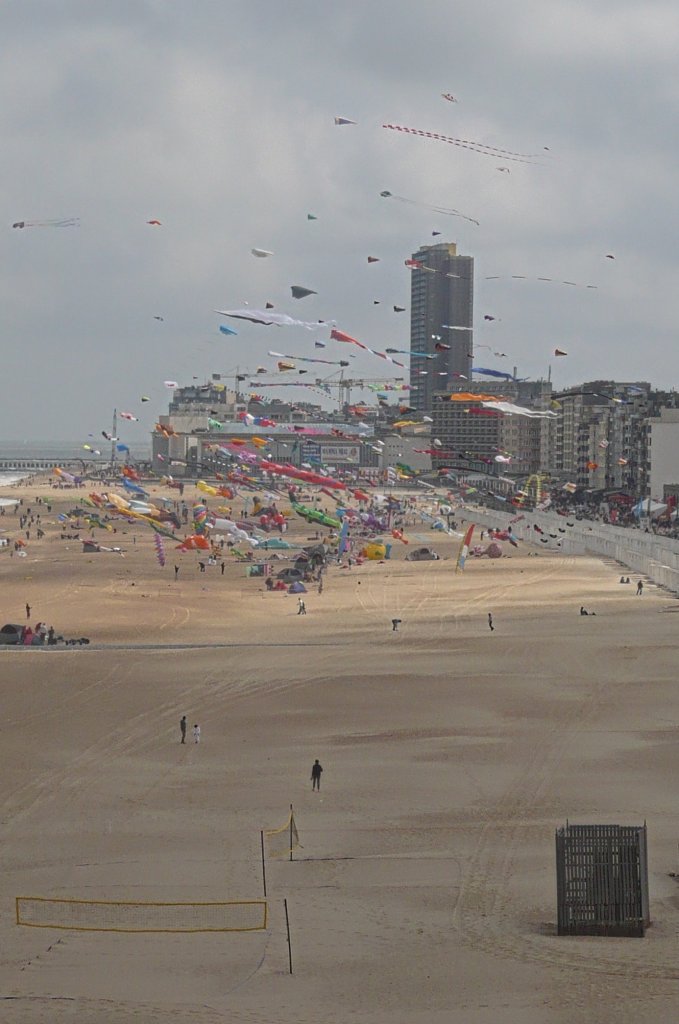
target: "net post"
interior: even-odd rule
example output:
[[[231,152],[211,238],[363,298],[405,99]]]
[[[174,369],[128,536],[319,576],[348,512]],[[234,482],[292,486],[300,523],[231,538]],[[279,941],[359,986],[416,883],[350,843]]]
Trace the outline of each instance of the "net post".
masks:
[[[294,805],[290,804],[290,810],[289,833],[289,859],[291,863],[293,859],[293,806]]]
[[[263,894],[266,899],[267,896],[266,878],[265,865],[265,854],[264,835],[264,831],[260,829],[261,855],[262,872],[263,890]]]
[[[287,939],[289,958],[289,974],[293,975],[293,968],[291,946],[290,930],[287,900],[288,899],[284,898],[284,904],[286,925]]]

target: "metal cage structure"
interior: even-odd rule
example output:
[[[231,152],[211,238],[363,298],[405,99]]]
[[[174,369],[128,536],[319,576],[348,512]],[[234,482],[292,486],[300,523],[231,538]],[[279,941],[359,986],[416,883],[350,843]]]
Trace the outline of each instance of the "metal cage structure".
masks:
[[[557,917],[559,935],[644,937],[645,930],[650,924],[648,885],[647,826],[594,825],[567,825],[556,832]]]

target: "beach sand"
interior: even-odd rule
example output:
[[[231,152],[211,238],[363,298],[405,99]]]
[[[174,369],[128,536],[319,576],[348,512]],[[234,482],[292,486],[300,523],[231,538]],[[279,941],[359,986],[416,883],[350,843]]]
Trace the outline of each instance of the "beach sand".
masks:
[[[152,536],[141,528],[96,539],[125,546],[125,555],[85,554],[52,525],[22,560],[0,552],[0,615],[8,622],[25,622],[25,608],[66,635],[90,637],[90,648],[0,650],[1,739],[0,1020],[5,1024],[122,1024],[127,1021],[256,1024],[451,1024],[672,1021],[679,992],[677,859],[676,724],[678,717],[676,600],[649,584],[641,598],[620,583],[620,566],[522,547],[499,561],[470,559],[463,574],[453,572],[457,543],[415,526],[411,543],[431,543],[447,560],[416,564],[403,562],[407,547],[397,546],[392,562],[329,571],[322,596],[309,589],[306,616],[298,616],[296,597],[268,593],[237,564],[199,574],[195,554],[183,555],[175,584],[171,541],[165,570],[157,566]],[[557,938],[553,831],[566,822],[648,823],[652,925],[645,939]],[[177,902],[261,899],[260,830],[285,824],[292,803],[302,846],[292,860],[266,859],[270,927],[262,932],[140,935],[17,927],[15,896]],[[324,767],[321,793],[311,793],[310,767],[317,756]],[[288,903],[294,973],[289,977],[283,899]],[[79,495],[67,491],[56,497],[53,515]],[[188,743],[179,744],[179,717],[188,714]],[[190,736],[194,721],[202,726],[200,746]],[[580,604],[598,613],[581,618]]]

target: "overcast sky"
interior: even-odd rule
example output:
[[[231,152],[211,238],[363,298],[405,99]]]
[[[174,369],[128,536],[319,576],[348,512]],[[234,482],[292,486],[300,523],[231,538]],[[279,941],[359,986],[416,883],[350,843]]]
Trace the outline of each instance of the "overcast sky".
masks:
[[[221,336],[215,309],[275,304],[276,310],[307,320],[329,319],[373,348],[409,348],[409,313],[394,314],[393,304],[409,307],[410,277],[402,262],[423,243],[455,240],[461,253],[475,256],[475,363],[536,377],[551,371],[557,387],[595,378],[644,379],[668,388],[679,383],[676,301],[679,6],[674,2],[610,0],[348,0],[5,0],[0,9],[0,228],[1,290],[0,439],[82,439],[109,427],[113,406],[141,416],[120,432],[133,449],[167,405],[166,378],[189,384],[192,378],[267,363],[267,350],[314,356],[313,336],[302,330],[237,324],[238,337]],[[539,156],[535,163],[517,163],[382,129],[387,121]],[[481,225],[379,197],[384,189],[425,204],[457,208]],[[80,217],[78,228],[11,228],[13,221]],[[386,363],[363,353],[352,362],[352,375],[380,377]],[[527,280],[484,280],[485,276],[515,274],[594,284],[597,290]],[[319,295],[291,300],[292,283],[315,289]],[[332,342],[321,355],[345,359],[348,347]],[[275,251],[270,259],[253,258],[252,246]],[[357,126],[335,127],[335,114],[354,119]],[[287,389],[277,394],[303,399],[305,392]],[[554,361],[555,346],[570,354]]]

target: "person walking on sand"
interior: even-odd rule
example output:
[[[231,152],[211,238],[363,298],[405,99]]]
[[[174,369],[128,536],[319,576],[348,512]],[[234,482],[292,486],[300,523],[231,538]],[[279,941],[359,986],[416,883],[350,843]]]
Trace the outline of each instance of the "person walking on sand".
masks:
[[[402,620],[397,618],[391,619],[392,623],[392,631],[398,631],[398,627]]]
[[[488,612],[488,621],[489,629],[494,632],[493,618],[492,613]]]
[[[201,729],[199,724],[194,724],[193,731],[194,743],[199,745],[201,734]]]
[[[179,570],[179,566],[175,565],[174,568],[174,580],[177,581],[178,579]]]
[[[186,739],[187,725],[187,718],[184,714],[180,720],[180,725],[181,741],[180,739],[181,744],[185,744]]]
[[[323,769],[317,758],[312,767],[311,775],[312,785],[312,791],[316,790],[320,791],[320,786],[321,776]]]
[[[306,610],[305,603],[300,596],[298,599],[298,615],[306,615]]]
[[[643,581],[640,579],[637,584],[636,596],[642,596],[643,594]]]
[[[31,607],[27,602],[25,607],[27,620],[30,620],[31,612]]]

